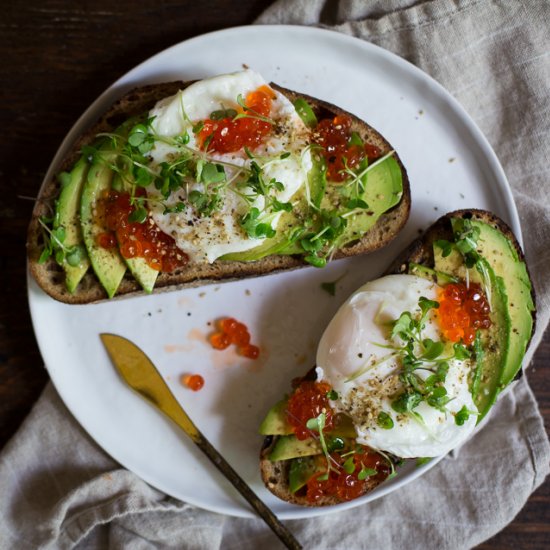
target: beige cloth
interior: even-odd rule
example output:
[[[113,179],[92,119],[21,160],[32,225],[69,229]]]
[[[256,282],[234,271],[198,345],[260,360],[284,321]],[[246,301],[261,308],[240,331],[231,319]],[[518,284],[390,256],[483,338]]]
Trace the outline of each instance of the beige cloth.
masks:
[[[401,55],[436,78],[461,101],[492,143],[510,180],[522,221],[526,252],[538,293],[539,319],[534,343],[538,343],[550,316],[550,279],[548,166],[550,114],[547,99],[550,78],[549,35],[546,23],[550,18],[550,2],[526,2],[378,0],[374,1],[280,0],[260,18],[260,23],[323,24],[372,42]],[[49,385],[22,427],[0,456],[0,549],[70,548],[89,549],[110,548],[263,549],[280,548],[279,543],[261,520],[230,518],[201,510],[164,495],[115,463],[88,437],[65,408],[54,389]],[[455,455],[448,457],[426,475],[393,494],[347,511],[287,524],[306,548],[393,548],[459,549],[473,547],[502,529],[516,515],[534,489],[541,484],[549,470],[550,446],[533,396],[524,378],[493,410],[491,421]]]

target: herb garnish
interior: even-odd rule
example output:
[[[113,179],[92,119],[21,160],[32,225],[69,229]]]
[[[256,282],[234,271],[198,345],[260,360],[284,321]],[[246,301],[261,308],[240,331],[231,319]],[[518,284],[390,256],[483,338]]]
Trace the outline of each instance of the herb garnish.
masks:
[[[386,429],[391,429],[395,426],[393,420],[390,415],[383,411],[382,411],[378,414],[377,419],[377,423],[381,428]]]
[[[471,415],[479,416],[479,412],[469,410],[465,404],[455,415],[455,422],[458,426],[462,426],[468,419]]]
[[[475,226],[469,218],[452,218],[452,223],[454,238],[454,243],[444,240],[436,240],[435,244],[441,248],[443,257],[449,256],[454,248],[458,250],[464,259],[464,264],[467,269],[475,267],[482,277],[485,294],[490,304],[491,302],[491,283],[485,260],[477,251],[478,241],[480,235],[480,231],[479,227]]]
[[[443,412],[447,412],[446,406],[451,400],[444,385],[449,368],[448,360],[464,360],[470,358],[472,354],[463,344],[455,343],[451,353],[443,342],[424,337],[423,332],[429,312],[438,308],[439,302],[420,296],[418,304],[421,315],[414,315],[407,311],[391,324],[391,338],[399,337],[404,345],[395,345],[381,346],[391,349],[393,352],[374,363],[369,363],[354,373],[345,381],[350,381],[360,376],[372,368],[393,357],[399,356],[402,367],[398,376],[404,387],[404,391],[395,397],[391,403],[392,409],[399,414],[404,414],[424,425],[422,417],[415,409],[423,402]],[[394,423],[388,413],[382,412],[377,417],[378,426],[390,430]],[[419,376],[418,370],[431,373],[425,378]]]
[[[86,256],[85,248],[81,245],[76,245],[68,247],[64,243],[66,236],[66,230],[58,221],[58,208],[56,207],[56,214],[54,218],[39,217],[38,221],[42,229],[44,245],[44,247],[38,261],[39,265],[45,262],[53,255],[58,264],[62,266],[65,262],[72,267],[77,267]]]
[[[320,480],[324,480],[328,479],[329,474],[331,470],[335,470],[331,463],[332,462],[327,445],[323,431],[325,427],[326,423],[326,413],[320,413],[317,417],[309,419],[306,424],[306,426],[309,430],[318,432],[320,444],[327,461],[327,469],[326,473],[318,478]]]

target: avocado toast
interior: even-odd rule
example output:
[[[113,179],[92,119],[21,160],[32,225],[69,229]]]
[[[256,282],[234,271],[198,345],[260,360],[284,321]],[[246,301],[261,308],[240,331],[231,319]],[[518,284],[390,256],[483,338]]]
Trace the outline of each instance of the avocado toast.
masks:
[[[193,83],[177,82],[141,87],[124,96],[80,139],[61,167],[59,179],[44,184],[36,204],[28,233],[29,268],[39,285],[55,299],[69,303],[90,303],[110,297],[254,276],[307,265],[321,267],[331,259],[371,252],[389,243],[406,223],[410,208],[410,193],[406,171],[388,142],[365,122],[335,106],[264,82],[255,72],[245,71]],[[231,90],[220,99],[220,88]]]
[[[319,344],[316,368],[293,383],[293,392],[271,408],[258,431],[265,437],[260,456],[260,470],[266,487],[281,499],[305,506],[333,505],[365,495],[390,476],[397,474],[401,461],[441,456],[462,443],[471,435],[499,396],[521,372],[522,361],[535,326],[535,296],[523,254],[511,230],[494,214],[479,210],[460,210],[440,218],[396,259],[382,278],[364,285],[346,301],[328,326]]]

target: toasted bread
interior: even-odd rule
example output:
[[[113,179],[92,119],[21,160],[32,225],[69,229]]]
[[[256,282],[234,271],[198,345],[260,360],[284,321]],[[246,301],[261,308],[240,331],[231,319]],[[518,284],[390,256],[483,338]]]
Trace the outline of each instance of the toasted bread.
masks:
[[[405,249],[398,256],[386,271],[385,275],[410,273],[411,262],[430,268],[434,268],[434,242],[441,240],[450,240],[454,237],[451,222],[451,218],[461,218],[480,221],[495,229],[504,236],[513,249],[512,255],[525,265],[526,275],[529,279],[528,269],[522,250],[514,234],[507,224],[495,215],[487,211],[474,209],[450,212],[439,219]],[[315,502],[308,501],[305,492],[291,493],[289,486],[289,478],[290,460],[273,461],[269,460],[269,456],[280,436],[265,436],[260,453],[260,470],[262,479],[266,487],[279,498],[290,503],[306,506],[322,506],[338,504],[342,502],[337,496],[324,496]],[[535,293],[531,283],[531,289],[526,284],[523,289],[524,295],[523,299],[531,304],[532,328],[524,343],[525,350],[530,342],[535,329],[536,318],[535,299]],[[383,480],[375,477],[369,480],[364,495],[376,488]],[[522,373],[521,368],[514,376],[510,376],[510,380],[497,389],[495,398],[513,378],[518,378]],[[316,379],[315,369],[311,369],[306,375],[306,379]],[[394,461],[395,466],[399,465],[399,461]],[[513,303],[508,306],[515,307]]]
[[[105,300],[107,295],[92,270],[88,270],[75,291],[70,293],[64,285],[64,270],[51,258],[40,264],[39,259],[44,246],[41,227],[39,221],[42,216],[52,216],[54,202],[60,191],[60,185],[56,178],[44,183],[35,205],[28,232],[27,247],[30,270],[38,285],[54,299],[71,304],[85,304]],[[301,256],[271,255],[256,261],[245,262],[217,260],[212,263],[192,261],[184,267],[169,273],[160,273],[155,285],[155,292],[163,290],[200,285],[257,276],[307,265]],[[129,117],[147,112],[159,100],[189,86],[193,82],[172,82],[141,87],[126,94],[109,109],[94,126],[81,136],[63,162],[56,168],[56,172],[70,169],[79,157],[82,147],[93,142],[100,132],[112,132],[120,124]],[[337,250],[333,257],[338,258],[368,253],[387,245],[397,234],[407,221],[410,209],[410,191],[406,172],[396,155],[402,172],[403,186],[402,198],[396,206],[382,215],[376,224],[359,240]],[[349,115],[353,120],[353,129],[367,142],[378,147],[384,155],[392,150],[390,144],[374,129],[353,115]],[[306,98],[318,116],[332,116],[346,112],[325,102],[296,93],[273,84],[272,87],[285,95],[292,101],[299,97]],[[131,273],[126,273],[117,291],[116,296],[135,294],[143,292]]]

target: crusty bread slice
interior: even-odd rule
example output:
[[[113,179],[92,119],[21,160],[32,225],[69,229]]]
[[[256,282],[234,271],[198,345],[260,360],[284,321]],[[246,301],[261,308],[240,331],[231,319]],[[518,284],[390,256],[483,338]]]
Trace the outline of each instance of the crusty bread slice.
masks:
[[[524,254],[514,234],[508,225],[493,213],[477,209],[465,209],[451,212],[440,218],[406,248],[398,256],[385,272],[386,275],[404,273],[408,272],[410,261],[433,269],[434,263],[433,242],[440,239],[451,240],[453,235],[450,218],[462,217],[481,221],[499,230],[509,241],[515,249],[519,259],[524,262]],[[266,436],[260,452],[260,472],[265,485],[270,491],[282,500],[295,504],[306,506],[323,506],[341,503],[337,497],[326,497],[313,504],[303,495],[292,494],[289,489],[288,480],[290,461],[270,461],[268,457],[279,436]],[[366,494],[376,488],[382,481],[375,478],[370,482]],[[315,379],[315,369],[311,369],[305,376],[309,379]],[[535,329],[536,310],[532,311],[533,323],[531,339]],[[531,296],[535,304],[535,293],[532,287]],[[521,376],[521,369],[517,376]]]
[[[54,178],[43,185],[35,205],[28,231],[27,246],[30,271],[40,287],[56,300],[73,304],[85,304],[103,300],[108,297],[90,268],[75,292],[71,294],[65,287],[63,270],[52,258],[42,264],[37,263],[43,247],[41,229],[38,221],[41,216],[52,216],[53,203],[60,191],[60,183]],[[296,268],[307,265],[301,257],[272,255],[257,261],[245,262],[219,260],[211,264],[204,262],[191,262],[183,268],[170,273],[160,273],[155,286],[155,292],[163,290],[201,285],[262,275],[274,272]],[[95,125],[82,135],[56,171],[69,170],[78,158],[82,147],[93,142],[98,133],[112,131],[127,118],[146,112],[159,100],[174,94],[193,82],[172,82],[141,87],[126,94],[109,109]],[[399,163],[403,174],[403,193],[400,203],[382,215],[374,227],[366,233],[361,240],[350,244],[337,251],[333,258],[338,258],[368,253],[387,245],[398,233],[407,221],[410,209],[410,192],[407,174],[399,158],[395,156]],[[390,145],[375,129],[348,112],[353,121],[353,130],[359,133],[364,140],[378,147],[384,155],[393,149]],[[297,97],[304,97],[312,106],[318,117],[346,113],[341,109],[325,102],[271,84],[293,102]],[[117,291],[117,297],[142,292],[140,286],[128,272]]]
[[[260,471],[262,479],[267,489],[279,498],[290,503],[305,506],[313,506],[317,507],[335,505],[343,502],[336,496],[322,496],[313,503],[309,502],[303,492],[291,493],[288,482],[289,478],[290,464],[290,460],[272,461],[268,458],[280,436],[268,436],[264,438],[260,454]],[[375,489],[384,480],[383,476],[379,475],[370,477],[366,482],[366,490],[364,494],[368,493]],[[293,385],[298,385],[301,380],[316,380],[316,372],[315,368],[311,368],[301,379],[293,380]],[[398,461],[394,460],[394,467],[398,465]],[[393,460],[392,455],[387,455],[389,459]]]

